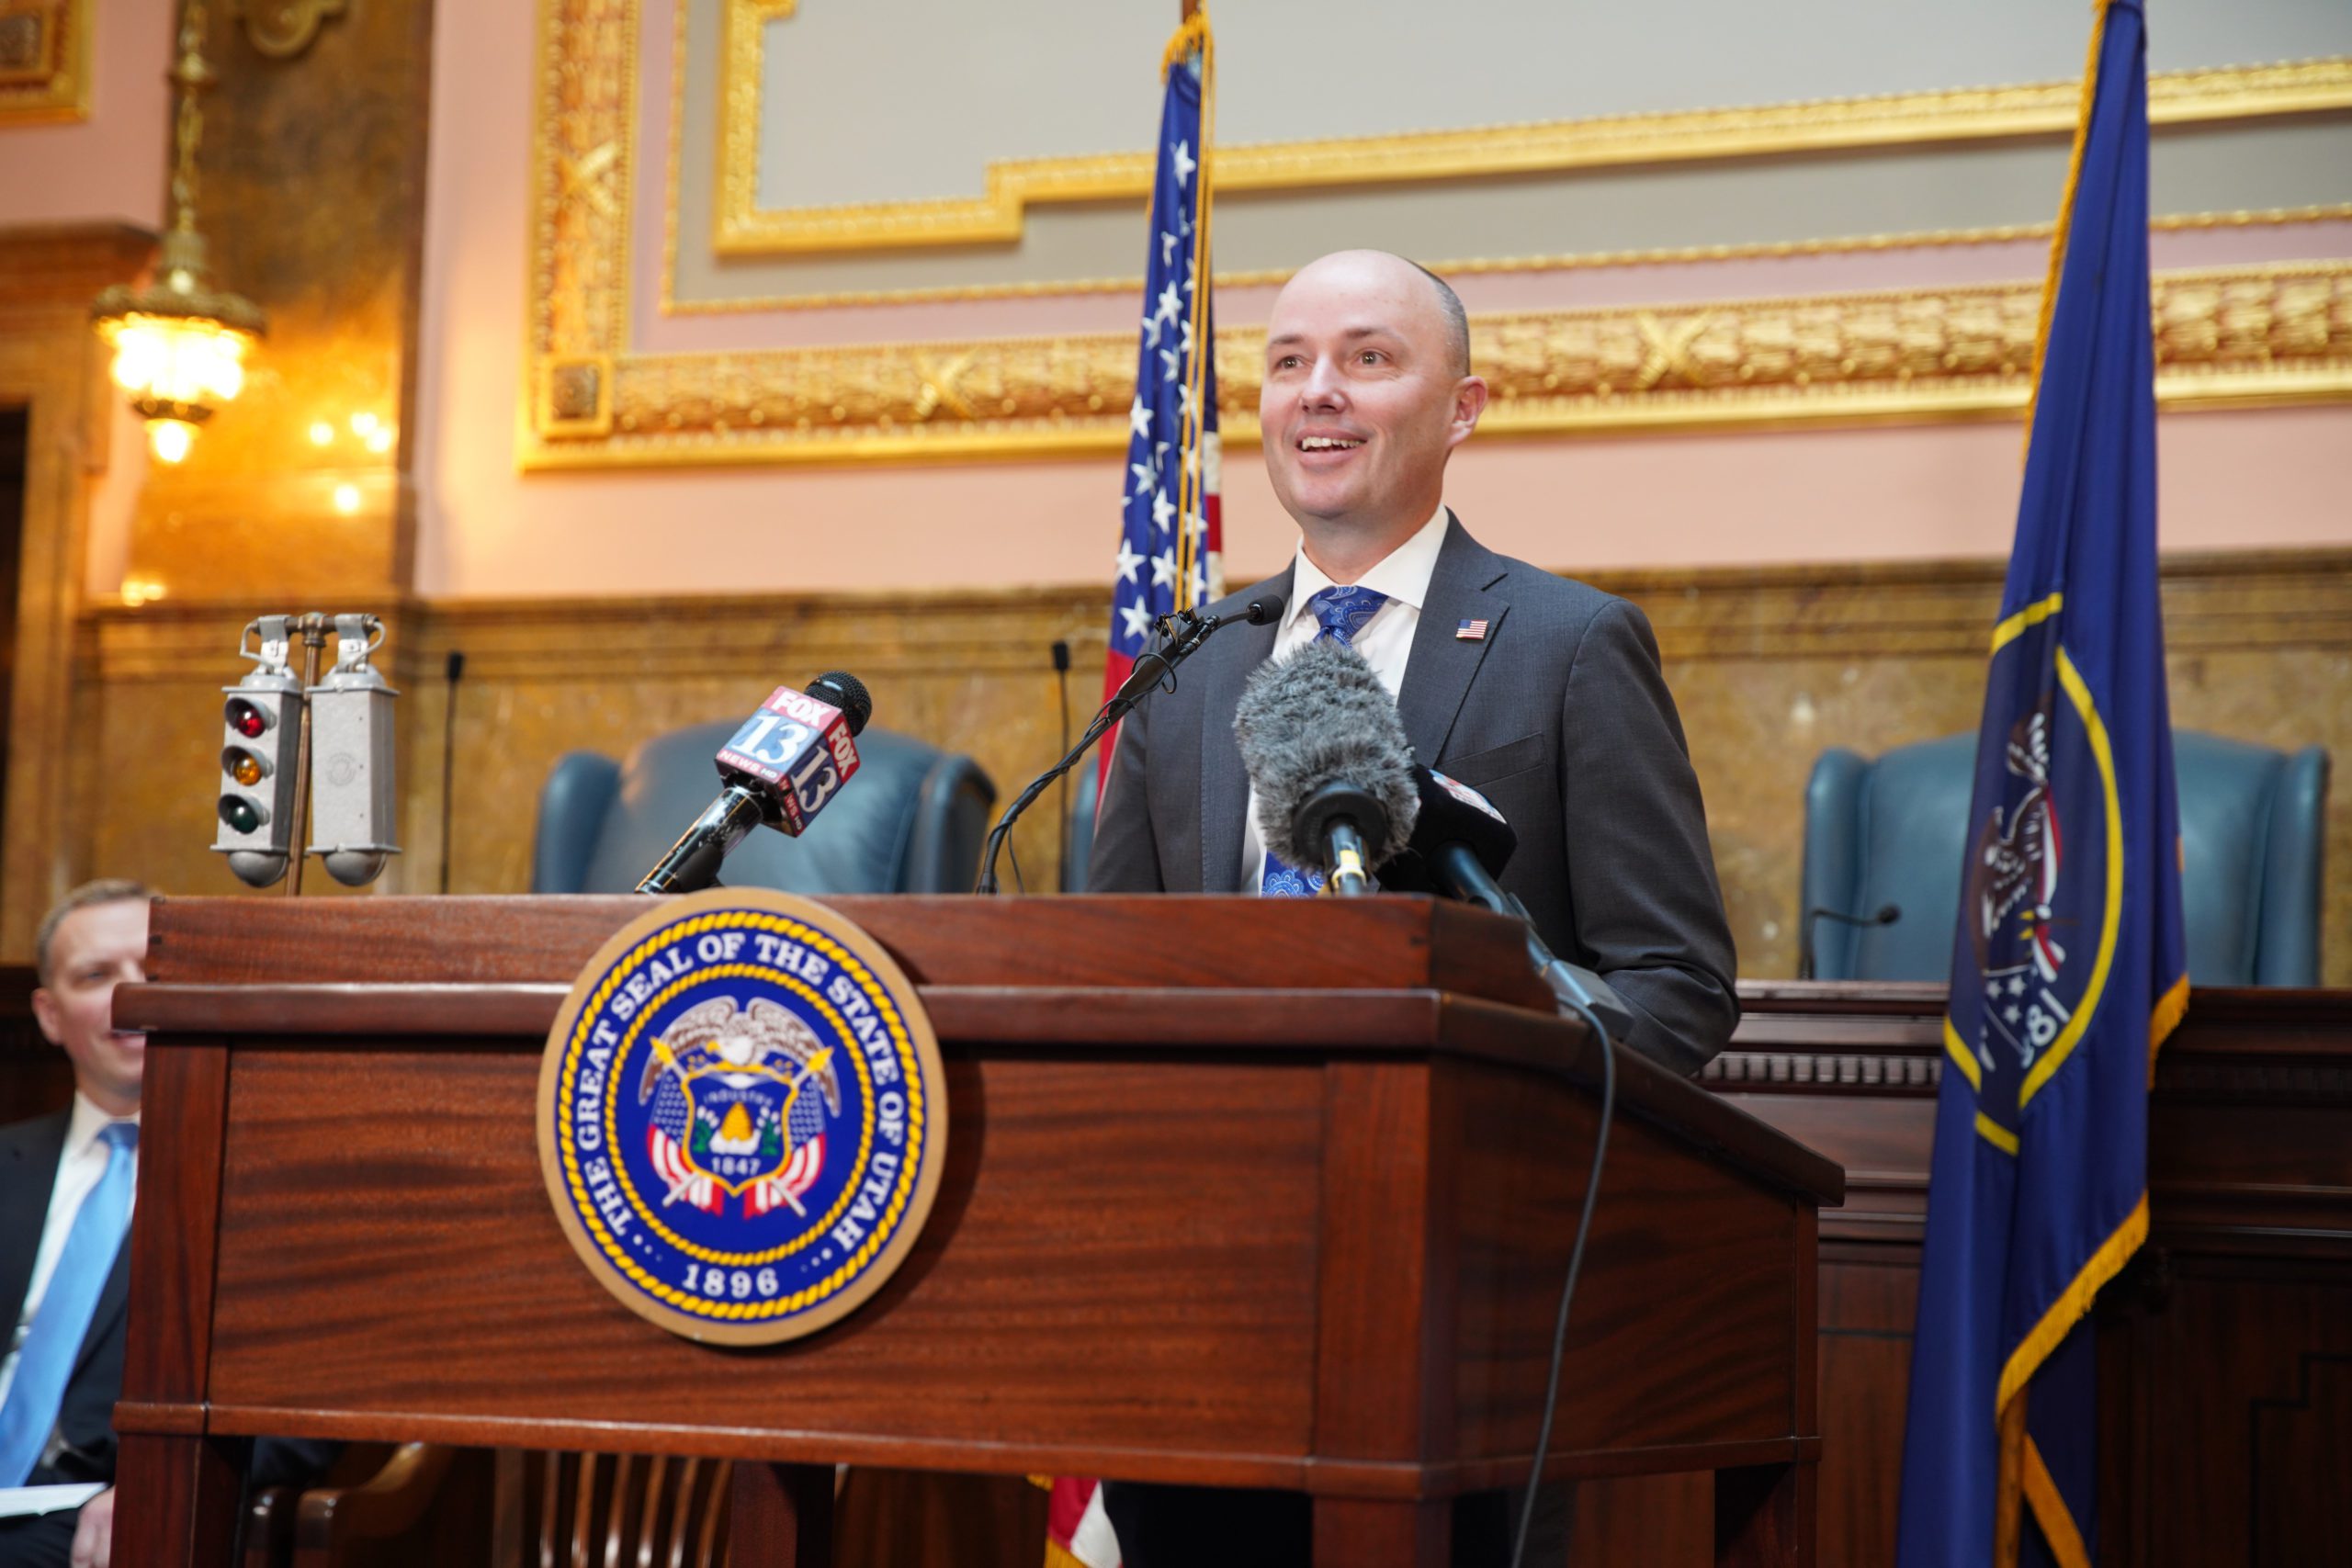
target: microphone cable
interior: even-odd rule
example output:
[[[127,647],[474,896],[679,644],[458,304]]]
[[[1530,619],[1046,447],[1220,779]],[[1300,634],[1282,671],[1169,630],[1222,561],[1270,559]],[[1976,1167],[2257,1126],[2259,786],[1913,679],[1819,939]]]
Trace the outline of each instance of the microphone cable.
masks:
[[[1511,1568],[1522,1566],[1551,1440],[1564,1358],[1566,1335],[1605,1162],[1616,1089],[1613,1043],[1593,1010],[1586,1002],[1563,995],[1558,1001],[1583,1019],[1600,1047],[1601,1059],[1601,1093],[1599,1122],[1588,1181],[1555,1323],[1542,1419],[1530,1476],[1514,1536]]]

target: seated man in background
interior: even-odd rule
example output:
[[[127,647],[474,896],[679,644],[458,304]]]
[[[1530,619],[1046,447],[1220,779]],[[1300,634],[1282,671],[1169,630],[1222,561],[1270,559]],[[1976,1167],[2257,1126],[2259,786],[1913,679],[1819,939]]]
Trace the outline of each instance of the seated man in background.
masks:
[[[31,998],[39,1027],[71,1060],[76,1089],[70,1109],[0,1129],[0,1321],[9,1332],[0,1367],[0,1487],[99,1483],[107,1488],[77,1509],[0,1520],[0,1568],[103,1568],[110,1557],[117,1440],[109,1422],[121,1383],[126,1332],[130,1225],[134,1195],[144,1056],[144,1036],[113,1027],[112,998],[117,984],[144,979],[150,894],[136,882],[105,879],[74,889],[44,917],[37,940],[38,988]],[[255,1472],[309,1473],[331,1447],[263,1442],[256,1455]]]

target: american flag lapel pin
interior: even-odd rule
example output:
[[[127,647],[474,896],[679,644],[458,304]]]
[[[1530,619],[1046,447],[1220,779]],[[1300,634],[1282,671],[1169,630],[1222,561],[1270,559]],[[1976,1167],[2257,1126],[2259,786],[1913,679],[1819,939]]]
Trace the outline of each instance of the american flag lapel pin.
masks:
[[[1489,623],[1485,619],[1465,619],[1459,622],[1455,634],[1457,640],[1484,640],[1487,636]]]

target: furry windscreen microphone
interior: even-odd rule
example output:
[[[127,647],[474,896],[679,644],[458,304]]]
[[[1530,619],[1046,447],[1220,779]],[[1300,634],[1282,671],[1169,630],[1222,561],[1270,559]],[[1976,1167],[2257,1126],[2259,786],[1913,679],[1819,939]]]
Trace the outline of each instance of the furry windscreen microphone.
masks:
[[[1362,656],[1348,643],[1326,637],[1311,643],[1285,660],[1266,663],[1250,678],[1238,705],[1234,728],[1245,766],[1258,795],[1260,829],[1267,850],[1293,866],[1326,866],[1325,845],[1301,841],[1300,807],[1331,784],[1351,784],[1372,797],[1385,815],[1385,824],[1361,823],[1369,869],[1377,869],[1408,842],[1419,806],[1410,751],[1394,700]]]

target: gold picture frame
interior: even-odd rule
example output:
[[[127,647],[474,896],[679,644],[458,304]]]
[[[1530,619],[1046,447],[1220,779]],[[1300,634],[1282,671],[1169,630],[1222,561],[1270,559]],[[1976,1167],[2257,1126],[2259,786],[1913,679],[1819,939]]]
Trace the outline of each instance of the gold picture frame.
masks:
[[[1894,144],[1919,146],[2071,133],[2080,108],[2080,82],[2061,82],[1609,117],[1216,148],[1207,157],[1216,190],[1226,193],[1427,181],[1862,149]],[[1062,202],[1148,198],[1153,167],[1148,152],[993,161],[987,167],[985,191],[978,196],[769,209],[757,207],[759,126],[766,23],[791,16],[796,0],[724,0],[718,166],[712,245],[719,256],[739,257],[1020,241],[1030,207]],[[2230,121],[2352,108],[2352,57],[2191,70],[2151,74],[2148,114],[2154,126]]]
[[[0,0],[0,127],[80,121],[89,118],[95,0]]]
[[[639,31],[643,0],[541,0],[533,150],[532,231],[518,459],[524,469],[1029,458],[1115,452],[1124,446],[1136,346],[1131,333],[706,353],[640,353],[628,341]],[[2016,416],[2023,409],[2039,281],[2007,284],[1659,307],[1480,314],[1473,318],[1474,348],[1496,391],[1487,428],[1509,434],[1553,434]],[[2329,261],[2158,275],[2159,400],[2171,408],[2352,398],[2352,263]],[[2192,73],[2213,118],[2352,100],[2352,61]],[[1219,400],[1228,440],[1253,435],[1261,334],[1240,328],[1218,333]],[[1996,102],[2014,135],[2037,88],[1929,96],[1963,118]],[[2166,220],[2170,227],[2230,226],[2352,215],[2335,209]],[[1891,236],[1818,244],[1825,251],[1921,243]],[[1920,135],[1945,135],[1920,99],[1911,120]],[[1939,237],[1955,244],[2016,236],[2005,231]],[[787,0],[742,0],[749,17]]]

